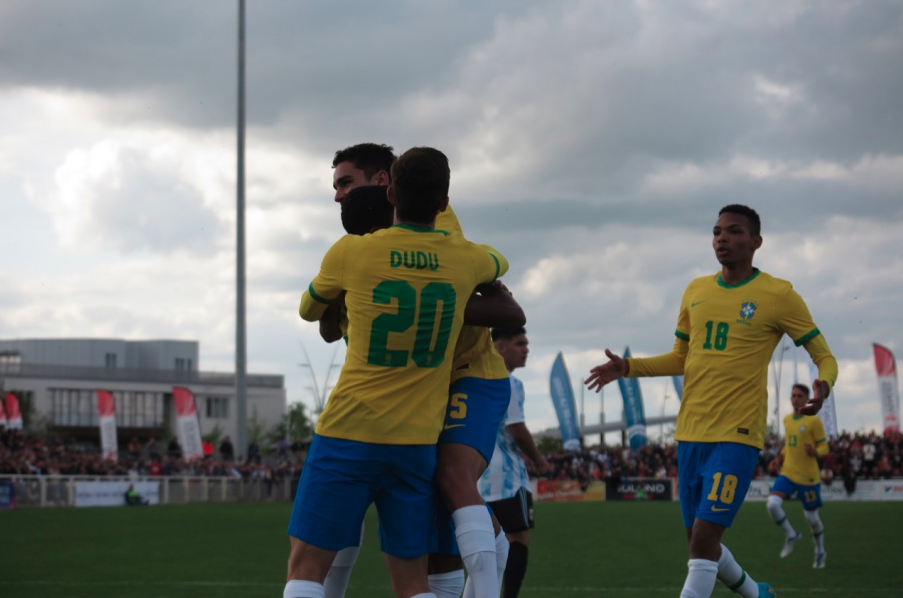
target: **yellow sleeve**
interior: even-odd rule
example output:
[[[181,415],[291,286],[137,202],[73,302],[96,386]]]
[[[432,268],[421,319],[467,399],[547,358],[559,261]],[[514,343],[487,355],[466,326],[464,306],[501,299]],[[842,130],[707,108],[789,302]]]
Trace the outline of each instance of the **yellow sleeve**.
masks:
[[[338,240],[327,252],[322,261],[319,273],[310,284],[307,291],[302,295],[299,311],[301,318],[307,321],[319,321],[326,309],[339,295],[342,291],[342,274],[343,256],[345,252],[345,246],[349,243],[349,239],[354,239],[354,235],[347,235]]]
[[[677,337],[671,352],[648,358],[628,358],[629,369],[627,377],[649,377],[675,375],[683,375],[689,345],[688,341]]]
[[[830,449],[829,444],[827,441],[826,435],[823,424],[820,418],[816,418],[813,433],[815,440],[817,453],[819,457],[823,457],[829,453]]]
[[[818,368],[818,373],[819,379],[827,382],[830,389],[833,389],[837,379],[839,371],[838,364],[829,347],[823,335],[818,334],[803,345]]]
[[[501,277],[507,273],[509,268],[509,264],[506,258],[498,251],[489,245],[481,244],[474,244],[478,247],[486,251],[492,259],[492,267],[489,269],[494,273],[493,277],[487,280],[483,280],[482,282],[491,282]]]

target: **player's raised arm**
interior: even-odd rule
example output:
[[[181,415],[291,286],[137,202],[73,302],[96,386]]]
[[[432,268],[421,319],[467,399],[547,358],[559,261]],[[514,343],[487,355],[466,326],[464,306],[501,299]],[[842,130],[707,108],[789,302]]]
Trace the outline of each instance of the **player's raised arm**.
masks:
[[[584,382],[590,390],[600,391],[603,386],[622,377],[626,376],[629,372],[629,366],[628,361],[615,354],[608,349],[605,349],[606,356],[611,360],[604,364],[596,366],[590,370],[590,375]]]

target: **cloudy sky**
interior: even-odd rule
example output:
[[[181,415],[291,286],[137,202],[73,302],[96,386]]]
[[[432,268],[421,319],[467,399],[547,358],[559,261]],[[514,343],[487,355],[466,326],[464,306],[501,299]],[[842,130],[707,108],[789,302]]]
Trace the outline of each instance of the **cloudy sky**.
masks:
[[[842,429],[878,429],[882,422],[872,354],[873,341],[903,352],[903,4],[896,0],[659,1],[402,1],[394,3],[277,0],[250,2],[247,12],[247,298],[249,372],[285,374],[289,400],[314,404],[303,346],[321,387],[330,365],[344,356],[297,317],[297,303],[329,245],[342,233],[331,184],[333,152],[360,141],[385,142],[400,150],[427,144],[447,152],[452,166],[451,198],[468,237],[496,245],[512,262],[506,281],[527,312],[532,354],[524,371],[531,428],[555,425],[547,378],[555,355],[562,351],[576,386],[592,365],[604,362],[604,347],[646,356],[670,350],[681,292],[690,279],[719,270],[711,248],[711,228],[723,204],[746,203],[762,214],[764,243],[756,258],[759,268],[794,282],[838,358],[837,413]],[[237,3],[215,0],[142,2],[138,0],[6,0],[0,7],[0,327],[0,338],[64,337],[165,338],[200,340],[202,370],[234,370]],[[647,415],[676,414],[677,399],[664,378],[642,380]],[[617,386],[584,398],[587,422],[621,419]],[[808,382],[804,351],[783,353],[780,397],[785,415],[796,354],[801,380]]]

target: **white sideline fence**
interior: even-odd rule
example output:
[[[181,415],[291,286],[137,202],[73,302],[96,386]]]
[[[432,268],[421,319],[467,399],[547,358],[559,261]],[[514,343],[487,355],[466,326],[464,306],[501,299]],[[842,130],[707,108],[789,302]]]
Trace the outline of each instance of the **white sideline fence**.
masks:
[[[297,478],[276,479],[193,476],[162,476],[158,477],[102,476],[0,475],[0,494],[12,486],[16,508],[40,507],[113,506],[124,504],[124,493],[129,484],[134,484],[136,490],[153,504],[175,504],[229,502],[284,502],[292,500]]]

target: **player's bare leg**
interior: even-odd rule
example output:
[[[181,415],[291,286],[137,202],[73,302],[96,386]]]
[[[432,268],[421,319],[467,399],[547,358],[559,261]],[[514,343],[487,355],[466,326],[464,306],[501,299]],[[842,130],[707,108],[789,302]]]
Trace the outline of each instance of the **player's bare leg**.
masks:
[[[435,594],[432,593],[427,582],[427,555],[410,558],[404,558],[383,553],[394,592],[398,598],[411,598],[415,597],[428,598],[435,598]]]
[[[455,443],[439,443],[438,448],[438,460],[436,474],[436,483],[455,524],[455,531],[462,560],[474,585],[476,598],[497,598],[500,590],[496,553],[496,536],[501,531],[493,521],[477,488],[477,482],[488,464],[485,459],[476,449],[466,445]]]

